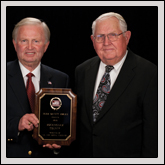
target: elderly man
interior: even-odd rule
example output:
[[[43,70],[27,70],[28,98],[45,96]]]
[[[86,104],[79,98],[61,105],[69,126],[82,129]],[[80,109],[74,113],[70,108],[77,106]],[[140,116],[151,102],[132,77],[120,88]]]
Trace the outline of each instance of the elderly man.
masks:
[[[17,55],[18,59],[14,61],[7,63],[7,157],[54,157],[53,151],[48,148],[54,149],[54,148],[58,149],[62,147],[55,144],[51,145],[48,144],[43,146],[39,146],[36,141],[32,138],[32,131],[34,127],[38,127],[38,120],[33,112],[34,108],[34,96],[35,92],[38,92],[40,88],[68,88],[69,79],[68,75],[45,65],[41,64],[41,59],[43,56],[49,45],[50,33],[49,29],[45,23],[35,18],[26,18],[17,23],[13,31],[13,42]],[[29,91],[29,89],[33,89],[33,92]],[[30,93],[34,93],[30,96],[29,95]]]
[[[76,69],[76,90],[78,97],[78,127],[77,131],[78,133],[77,137],[79,146],[79,157],[129,158],[154,157],[158,156],[158,132],[157,124],[158,120],[157,97],[157,68],[155,65],[139,56],[134,54],[131,50],[127,48],[131,36],[131,32],[127,30],[127,25],[122,16],[116,13],[111,12],[102,15],[94,21],[92,27],[93,33],[91,36],[94,48],[98,56],[92,58],[79,65]]]

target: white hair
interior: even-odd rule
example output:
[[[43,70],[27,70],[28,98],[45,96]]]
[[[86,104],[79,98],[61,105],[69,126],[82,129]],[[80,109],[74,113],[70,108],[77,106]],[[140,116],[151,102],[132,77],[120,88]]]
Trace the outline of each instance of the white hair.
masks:
[[[46,43],[50,40],[50,31],[48,27],[45,22],[42,21],[38,19],[30,17],[28,17],[21,20],[21,21],[16,24],[14,29],[12,33],[12,37],[16,42],[17,36],[17,32],[18,34],[19,27],[26,25],[39,25],[43,27],[45,35]]]
[[[122,32],[128,31],[127,30],[127,24],[123,17],[119,14],[118,13],[110,12],[108,13],[107,13],[100,15],[94,22],[93,20],[92,27],[92,34],[94,35],[96,25],[97,21],[98,21],[112,17],[116,17],[119,21],[120,28]]]

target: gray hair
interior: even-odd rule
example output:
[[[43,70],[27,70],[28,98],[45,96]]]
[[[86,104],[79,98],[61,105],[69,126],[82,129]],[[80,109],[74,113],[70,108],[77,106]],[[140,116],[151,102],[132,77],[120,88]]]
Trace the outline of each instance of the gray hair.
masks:
[[[45,35],[46,43],[50,40],[50,31],[48,27],[45,22],[43,22],[38,19],[30,17],[28,17],[21,20],[21,21],[16,24],[14,29],[12,33],[12,37],[16,42],[17,36],[17,35],[19,27],[23,26],[24,25],[41,25],[43,27]]]
[[[110,12],[108,13],[106,13],[99,16],[92,24],[92,34],[94,35],[96,25],[97,21],[104,19],[106,19],[111,17],[115,17],[119,20],[120,30],[121,28],[122,32],[127,31],[127,24],[123,17],[119,14],[118,13]]]

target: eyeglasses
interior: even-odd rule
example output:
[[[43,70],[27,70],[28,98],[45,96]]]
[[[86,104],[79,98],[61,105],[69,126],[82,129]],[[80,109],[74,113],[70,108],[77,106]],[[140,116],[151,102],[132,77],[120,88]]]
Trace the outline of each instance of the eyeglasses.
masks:
[[[94,36],[95,41],[99,43],[101,43],[105,41],[105,37],[107,36],[109,41],[113,42],[117,40],[118,40],[118,36],[126,32],[126,31],[119,34],[113,33],[106,34],[108,35],[102,34]]]

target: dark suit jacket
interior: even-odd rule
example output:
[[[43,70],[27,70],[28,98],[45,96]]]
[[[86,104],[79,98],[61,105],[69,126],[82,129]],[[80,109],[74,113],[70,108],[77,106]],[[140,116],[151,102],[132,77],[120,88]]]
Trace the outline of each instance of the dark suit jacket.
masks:
[[[23,79],[21,71],[17,59],[16,61],[10,62],[7,63],[7,146],[6,144],[7,152],[7,157],[54,157],[53,151],[47,148],[43,148],[43,147],[38,145],[36,141],[32,138],[32,131],[30,132],[26,131],[28,130],[21,131],[19,137],[18,134],[18,124],[21,117],[27,113],[31,113],[31,111]],[[69,83],[69,79],[68,75],[57,70],[51,68],[42,64],[41,65],[41,71],[40,88],[67,88]],[[28,155],[28,151],[32,151],[32,155]],[[52,82],[52,84],[48,84],[48,80]]]
[[[78,97],[78,122],[77,137],[79,144],[79,157],[106,157],[113,158],[117,157],[121,158],[124,157],[128,158],[143,157],[157,157],[158,155],[158,117],[158,107],[157,103],[158,99],[157,82],[157,67],[150,62],[136,55],[129,50],[127,57],[123,65],[115,83],[108,96],[107,100],[102,109],[95,124],[92,121],[92,107],[94,86],[100,61],[99,57],[92,58],[83,63],[76,68],[76,89]]]

